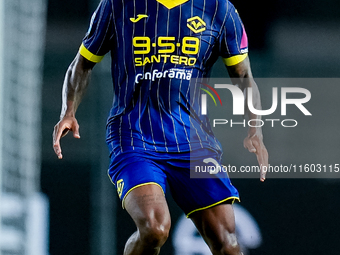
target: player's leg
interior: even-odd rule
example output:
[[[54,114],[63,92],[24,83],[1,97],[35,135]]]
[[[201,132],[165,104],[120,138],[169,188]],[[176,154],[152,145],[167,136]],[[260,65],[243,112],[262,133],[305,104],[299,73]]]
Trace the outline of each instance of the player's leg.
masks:
[[[134,221],[137,227],[137,231],[129,238],[125,246],[124,255],[139,255],[146,254],[148,255],[159,254],[161,246],[164,244],[168,236],[170,225],[170,215],[167,203],[162,190],[159,186],[153,184],[149,184],[133,189],[126,197],[124,203],[127,211]]]
[[[170,227],[170,215],[167,203],[165,199],[166,182],[167,176],[163,171],[161,164],[156,162],[157,157],[136,151],[137,152],[126,152],[112,158],[109,170],[109,175],[117,190],[118,195],[122,202],[122,206],[126,209],[136,224],[137,230],[128,240],[125,247],[124,255],[135,255],[146,254],[148,255],[159,254],[160,248],[167,239]]]
[[[183,159],[184,163],[175,161],[170,162],[169,170],[167,170],[167,178],[171,192],[175,201],[185,213],[193,221],[214,255],[241,255],[240,250],[235,233],[235,223],[234,214],[231,202],[239,199],[239,195],[237,190],[231,183],[227,174],[223,170],[216,174],[210,174],[210,172],[196,172],[197,166],[203,167],[215,166],[219,164],[220,155],[212,151],[203,149],[191,153],[189,163]]]
[[[195,212],[190,217],[194,223],[207,244],[214,255],[241,255],[240,248],[237,241],[235,230],[235,221],[233,209],[231,204],[222,204],[203,210]]]

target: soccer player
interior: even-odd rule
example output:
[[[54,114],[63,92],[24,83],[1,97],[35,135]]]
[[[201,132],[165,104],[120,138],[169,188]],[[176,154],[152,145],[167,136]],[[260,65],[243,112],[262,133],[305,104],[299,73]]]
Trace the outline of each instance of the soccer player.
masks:
[[[110,152],[109,176],[116,187],[123,206],[135,222],[137,230],[128,240],[123,254],[158,254],[168,235],[170,227],[170,219],[169,210],[164,195],[167,181],[174,200],[194,223],[211,250],[213,254],[241,254],[235,233],[235,225],[232,202],[239,199],[239,194],[228,178],[190,178],[190,164],[202,165],[211,162],[220,165],[222,149],[211,129],[207,116],[201,113],[201,84],[197,79],[208,77],[211,69],[219,56],[223,58],[232,81],[244,91],[248,87],[252,87],[254,107],[261,108],[258,89],[253,79],[247,54],[248,48],[247,37],[239,15],[233,5],[227,0],[102,0],[92,17],[89,29],[74,60],[67,71],[63,85],[61,118],[54,128],[53,139],[53,146],[58,158],[62,158],[60,139],[71,129],[75,138],[79,138],[79,128],[75,114],[89,81],[92,68],[110,51],[111,59],[114,99],[107,123],[107,142]],[[243,144],[249,151],[256,154],[259,164],[265,167],[268,163],[268,154],[262,140],[261,128],[250,127]],[[251,119],[260,118],[247,110],[247,116]],[[259,180],[264,181],[266,172],[261,171]]]

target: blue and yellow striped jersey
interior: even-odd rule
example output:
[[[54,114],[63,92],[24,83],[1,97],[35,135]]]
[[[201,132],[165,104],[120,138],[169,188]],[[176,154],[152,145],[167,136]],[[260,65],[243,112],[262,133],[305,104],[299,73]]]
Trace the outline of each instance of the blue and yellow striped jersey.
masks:
[[[237,12],[233,5],[227,0],[102,0],[92,17],[89,29],[80,48],[80,54],[89,60],[98,63],[106,53],[110,52],[112,61],[112,74],[114,93],[114,98],[107,125],[107,141],[113,154],[129,150],[149,150],[161,152],[180,152],[189,151],[199,148],[210,148],[217,151],[221,151],[221,146],[212,133],[207,117],[200,114],[200,95],[199,84],[190,85],[190,81],[200,78],[207,77],[213,65],[220,55],[224,58],[226,65],[234,65],[245,59],[248,48],[247,38],[243,25]]]

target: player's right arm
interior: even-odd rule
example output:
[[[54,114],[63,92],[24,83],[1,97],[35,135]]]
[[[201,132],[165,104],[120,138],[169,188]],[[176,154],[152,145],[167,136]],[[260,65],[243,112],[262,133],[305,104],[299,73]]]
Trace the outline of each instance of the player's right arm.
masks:
[[[112,10],[113,6],[111,0],[102,0],[94,13],[91,20],[90,26],[83,40],[78,53],[68,69],[65,76],[62,93],[62,108],[59,122],[58,122],[54,128],[53,137],[53,148],[59,159],[63,158],[62,157],[60,142],[60,138],[67,134],[71,130],[75,138],[80,138],[79,133],[79,126],[75,116],[76,111],[79,105],[89,83],[91,71],[95,64],[101,61],[106,53],[110,51],[112,43],[112,38],[114,38],[114,33],[112,15]]]
[[[89,83],[92,68],[94,67],[95,63],[88,60],[78,53],[75,58],[70,65],[66,73],[63,86],[62,93],[62,108],[60,116],[60,121],[55,125],[53,135],[53,147],[55,152],[59,159],[63,158],[60,144],[60,139],[64,136],[71,130],[75,138],[80,138],[79,131],[79,126],[75,116],[76,111],[82,99],[87,87]]]

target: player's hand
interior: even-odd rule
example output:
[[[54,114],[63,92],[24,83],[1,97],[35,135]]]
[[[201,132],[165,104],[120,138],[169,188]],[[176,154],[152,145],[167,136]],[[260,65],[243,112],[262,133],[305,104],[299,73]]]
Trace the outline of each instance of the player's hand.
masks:
[[[260,166],[260,181],[264,182],[265,180],[266,174],[268,167],[268,153],[266,148],[263,142],[263,137],[261,132],[254,132],[256,133],[252,135],[248,135],[244,140],[244,147],[250,151],[248,152],[255,153],[258,162]]]
[[[74,138],[80,138],[79,131],[79,126],[77,121],[75,117],[69,117],[65,116],[55,125],[53,135],[53,148],[55,152],[59,159],[62,159],[62,156],[60,142],[61,137],[63,137],[71,130],[73,133]]]

